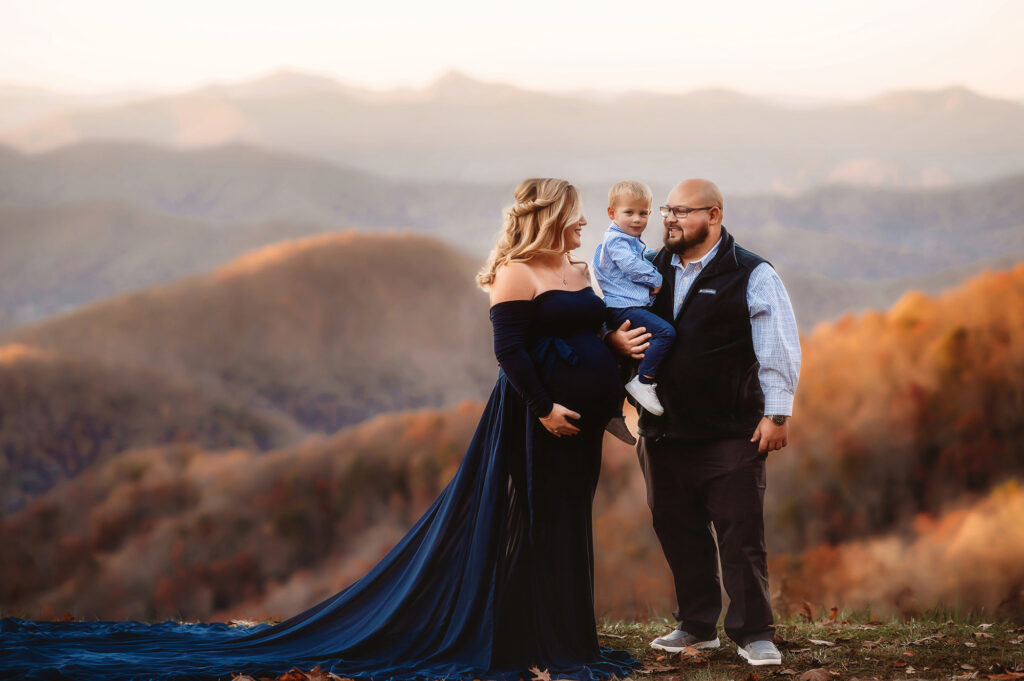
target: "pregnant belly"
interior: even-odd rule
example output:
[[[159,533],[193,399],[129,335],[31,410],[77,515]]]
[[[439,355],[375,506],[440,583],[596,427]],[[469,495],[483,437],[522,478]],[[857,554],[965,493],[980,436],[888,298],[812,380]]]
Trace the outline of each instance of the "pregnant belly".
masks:
[[[603,342],[595,336],[588,334],[564,339],[574,352],[579,362],[574,365],[560,358],[547,363],[549,367],[543,377],[543,381],[553,401],[563,405],[581,414],[581,426],[598,426],[602,428],[610,417],[619,413],[624,395],[615,358]]]

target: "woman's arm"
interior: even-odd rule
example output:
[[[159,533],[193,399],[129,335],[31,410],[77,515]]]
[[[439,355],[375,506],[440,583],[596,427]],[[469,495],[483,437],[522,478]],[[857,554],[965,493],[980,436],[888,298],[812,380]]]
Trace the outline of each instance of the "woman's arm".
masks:
[[[526,342],[533,316],[532,296],[535,289],[532,274],[525,265],[513,263],[521,267],[504,266],[497,272],[491,290],[491,301],[490,316],[493,328],[495,356],[508,379],[525,400],[530,409],[548,431],[557,436],[576,434],[580,430],[567,419],[571,418],[578,419],[581,415],[552,401],[538,376],[535,365],[526,348]]]

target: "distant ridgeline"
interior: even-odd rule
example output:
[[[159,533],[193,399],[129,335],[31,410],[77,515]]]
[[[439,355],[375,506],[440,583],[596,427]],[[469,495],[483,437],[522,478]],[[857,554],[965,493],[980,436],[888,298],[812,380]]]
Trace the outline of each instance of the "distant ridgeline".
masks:
[[[284,240],[348,230],[377,234],[398,230],[437,237],[465,251],[479,264],[492,246],[500,229],[502,209],[511,203],[515,181],[393,179],[314,157],[237,144],[184,151],[135,142],[84,141],[33,156],[0,148],[0,330],[28,324],[113,296],[209,271],[245,253]],[[931,189],[836,185],[810,188],[794,196],[744,195],[709,166],[642,174],[661,203],[680,172],[697,172],[722,182],[726,195],[725,223],[741,243],[769,259],[782,273],[803,329],[851,310],[888,307],[907,289],[936,293],[988,267],[1005,268],[1024,258],[1024,175]],[[578,256],[589,261],[604,230],[608,182],[579,182],[588,219]],[[660,245],[663,228],[656,217],[644,235],[649,246]]]
[[[295,443],[311,433],[329,433],[380,413],[411,408],[449,405],[486,396],[495,376],[485,295],[472,284],[477,264],[437,240],[413,235],[374,236],[351,233],[323,235],[260,249],[210,273],[108,299],[56,318],[0,335],[0,512],[7,512],[94,463],[130,449],[184,442],[210,451],[234,447],[260,451]]]
[[[457,266],[429,269],[451,253],[433,242],[397,238],[299,244],[294,255],[265,252],[206,277],[109,303],[16,334],[21,346],[2,350],[3,452],[27,452],[4,460],[4,481],[32,463],[39,442],[61,442],[82,430],[70,416],[96,409],[123,434],[124,446],[81,461],[73,472],[51,453],[52,480],[67,478],[0,522],[0,609],[7,615],[161,619],[284,617],[305,608],[357,578],[402,535],[450,478],[475,427],[480,403],[380,416],[333,434],[300,439],[318,423],[267,386],[317,384],[322,413],[333,414],[331,392],[347,384],[326,382],[324,366],[345,367],[368,382],[387,361],[424,344],[431,354],[409,379],[423,390],[459,376],[475,389],[494,379],[485,321],[486,302],[477,292],[463,300],[454,279],[440,301],[421,283]],[[1020,612],[1024,567],[1024,478],[1024,264],[1009,271],[987,273],[938,298],[908,293],[892,310],[845,317],[804,337],[804,362],[788,449],[770,455],[766,519],[773,591],[780,614],[799,608],[804,598],[816,606],[870,607],[873,614],[912,613],[942,605],[1007,616]],[[595,512],[598,615],[616,617],[664,616],[672,609],[671,582],[652,529],[634,451],[609,438]],[[162,400],[195,390],[189,410],[169,403],[162,427],[183,429],[178,440],[143,435],[147,408],[131,409],[117,381],[136,387],[139,373],[119,373],[118,357],[152,377],[147,386]],[[234,396],[233,408],[268,419],[267,438],[281,438],[268,453],[241,439],[249,427],[213,428],[231,415],[218,401]],[[19,412],[11,386],[28,384],[50,391]],[[385,254],[397,274],[370,286],[364,270],[380,266]],[[327,271],[344,278],[338,259],[362,269],[352,283],[319,279]],[[374,385],[398,387],[377,409],[400,408],[397,396],[407,389],[387,378]],[[346,361],[338,339],[351,351],[383,353]],[[258,297],[238,281],[265,281]],[[456,373],[478,361],[480,377]],[[368,305],[346,318],[339,311],[348,305]],[[387,299],[382,319],[366,318]],[[208,339],[230,338],[224,351]],[[16,432],[29,443],[12,450]],[[138,400],[157,398],[137,386]],[[83,359],[63,359],[77,347]],[[277,264],[291,274],[274,277]]]

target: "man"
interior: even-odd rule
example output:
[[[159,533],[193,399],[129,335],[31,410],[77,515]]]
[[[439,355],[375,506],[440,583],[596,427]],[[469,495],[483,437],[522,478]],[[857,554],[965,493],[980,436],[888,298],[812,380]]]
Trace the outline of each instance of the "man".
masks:
[[[763,522],[766,456],[788,444],[788,426],[800,365],[799,339],[791,304],[780,278],[765,259],[740,247],[722,225],[724,202],[717,186],[706,180],[688,180],[674,187],[661,211],[664,219],[664,247],[653,260],[665,282],[653,305],[653,311],[674,324],[678,337],[658,371],[659,396],[665,408],[663,417],[641,412],[638,449],[655,529],[673,574],[678,604],[676,630],[651,642],[653,648],[675,653],[686,647],[718,648],[717,623],[722,607],[718,565],[730,603],[725,622],[726,633],[738,646],[738,653],[753,665],[780,664],[781,656],[773,641],[774,631],[769,592]]]

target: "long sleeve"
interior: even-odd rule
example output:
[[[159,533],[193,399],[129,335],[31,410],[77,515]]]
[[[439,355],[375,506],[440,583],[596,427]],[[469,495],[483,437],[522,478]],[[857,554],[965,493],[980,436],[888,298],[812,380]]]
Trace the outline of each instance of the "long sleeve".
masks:
[[[643,247],[639,245],[639,250],[634,250],[626,239],[616,234],[604,241],[603,255],[611,261],[631,282],[650,288],[654,288],[662,285],[662,276],[655,266],[643,257]]]
[[[534,414],[539,418],[546,416],[552,411],[553,403],[536,372],[536,367],[527,350],[526,341],[533,313],[533,302],[528,300],[513,300],[495,304],[489,311],[493,330],[494,352],[500,366],[511,383],[522,396]]]
[[[748,281],[747,296],[755,355],[760,365],[758,375],[765,398],[765,414],[792,415],[792,407],[801,364],[801,353],[798,330],[790,299],[780,278],[770,264],[762,263],[753,270]]]

